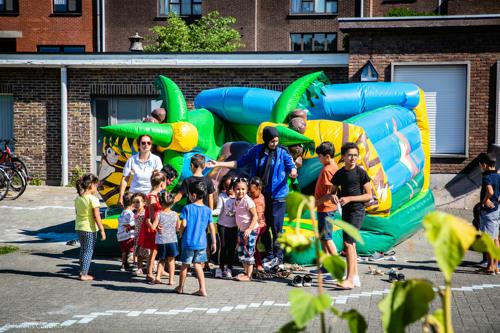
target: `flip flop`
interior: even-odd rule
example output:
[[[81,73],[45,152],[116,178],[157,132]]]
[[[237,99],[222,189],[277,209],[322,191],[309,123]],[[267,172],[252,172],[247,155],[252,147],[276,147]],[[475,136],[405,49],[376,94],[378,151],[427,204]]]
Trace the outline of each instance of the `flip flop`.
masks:
[[[200,290],[197,291],[190,294],[194,296],[207,297],[207,294],[203,294]]]
[[[337,284],[335,284],[333,288],[335,290],[352,290],[355,288],[353,287],[347,287]]]

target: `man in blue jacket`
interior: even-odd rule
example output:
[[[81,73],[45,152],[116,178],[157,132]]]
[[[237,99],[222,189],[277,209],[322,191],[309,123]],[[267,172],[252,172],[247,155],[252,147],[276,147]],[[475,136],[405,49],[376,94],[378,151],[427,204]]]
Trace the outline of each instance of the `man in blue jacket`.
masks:
[[[287,175],[294,180],[297,176],[297,170],[293,160],[287,149],[279,146],[279,135],[277,130],[273,127],[268,126],[263,129],[263,138],[264,144],[259,144],[252,147],[249,151],[236,161],[223,162],[215,161],[211,161],[206,165],[209,167],[217,167],[238,168],[248,166],[250,167],[250,177],[259,176],[263,182],[263,192],[265,199],[265,216],[267,228],[266,232],[262,236],[262,240],[266,249],[268,263],[265,266],[272,267],[283,262],[283,252],[277,240],[280,233],[282,233],[285,210],[285,199],[288,193]]]

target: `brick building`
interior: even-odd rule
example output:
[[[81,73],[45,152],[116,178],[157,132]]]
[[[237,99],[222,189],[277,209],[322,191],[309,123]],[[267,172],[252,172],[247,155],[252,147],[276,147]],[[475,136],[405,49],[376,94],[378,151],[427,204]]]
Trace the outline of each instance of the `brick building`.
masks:
[[[77,166],[94,171],[101,152],[99,127],[123,121],[140,121],[159,105],[155,100],[159,96],[153,84],[155,78],[161,74],[173,78],[185,95],[188,106],[192,107],[195,95],[205,89],[224,86],[247,86],[281,90],[297,78],[322,69],[333,82],[347,82],[348,54],[297,55],[293,54],[217,54],[185,55],[181,54],[159,55],[126,54],[60,55],[17,54],[13,55],[0,55],[0,132],[5,131],[0,136],[14,136],[17,140],[15,147],[16,153],[26,158],[29,170],[35,177],[45,180],[50,184],[59,185],[63,180],[61,175],[65,166],[62,143],[65,135],[61,120],[67,116],[67,174]],[[6,123],[10,123],[10,129],[2,128]]]
[[[69,52],[94,52],[94,15],[93,0],[46,0],[42,1],[22,0],[0,0],[0,52],[42,52],[46,53]]]

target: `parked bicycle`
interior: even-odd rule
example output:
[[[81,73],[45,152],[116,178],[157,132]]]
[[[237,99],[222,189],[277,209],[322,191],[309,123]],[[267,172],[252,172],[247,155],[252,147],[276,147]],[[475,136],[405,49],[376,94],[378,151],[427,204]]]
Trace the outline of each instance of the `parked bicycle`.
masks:
[[[0,181],[0,200],[6,198],[14,200],[21,196],[26,189],[29,178],[27,168],[24,162],[18,157],[13,155],[8,145],[11,142],[15,142],[15,139],[2,139],[0,142],[4,144],[4,148],[1,153],[0,158],[0,168],[1,172]]]

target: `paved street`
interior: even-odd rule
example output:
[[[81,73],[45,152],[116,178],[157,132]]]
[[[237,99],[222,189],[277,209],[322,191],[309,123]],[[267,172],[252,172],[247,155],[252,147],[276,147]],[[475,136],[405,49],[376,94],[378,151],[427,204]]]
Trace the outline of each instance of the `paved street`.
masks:
[[[76,238],[73,229],[74,210],[72,203],[76,191],[72,188],[30,187],[18,201],[0,201],[0,245],[13,244],[22,248],[19,252],[0,256],[0,332],[53,331],[100,332],[175,331],[198,332],[275,332],[283,324],[290,320],[287,295],[291,288],[286,280],[243,283],[207,278],[208,298],[186,295],[178,295],[165,285],[149,285],[127,273],[119,271],[120,264],[117,258],[96,258],[91,268],[97,280],[88,283],[77,280],[78,266],[78,247],[66,245],[66,241]],[[353,291],[337,291],[327,288],[336,306],[341,309],[355,308],[363,314],[368,322],[370,332],[382,332],[377,304],[391,285],[385,278],[366,274],[370,265],[386,271],[392,267],[402,268],[407,278],[426,278],[438,286],[443,282],[431,249],[420,232],[396,248],[396,261],[383,260],[375,263],[360,263],[362,287]],[[476,253],[468,253],[463,264],[454,275],[453,309],[456,332],[492,332],[500,330],[500,276],[488,276],[472,274],[481,256]],[[328,315],[329,321],[336,331],[347,331],[346,324]],[[189,277],[186,292],[195,291],[197,286],[195,278]],[[470,219],[470,211],[452,211]],[[421,324],[414,324],[410,331],[421,332]],[[314,322],[309,331],[318,331],[318,323]],[[311,291],[315,288],[304,288]]]

